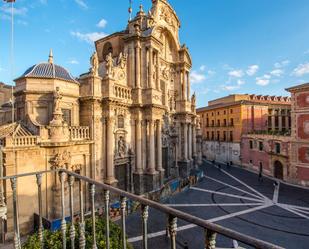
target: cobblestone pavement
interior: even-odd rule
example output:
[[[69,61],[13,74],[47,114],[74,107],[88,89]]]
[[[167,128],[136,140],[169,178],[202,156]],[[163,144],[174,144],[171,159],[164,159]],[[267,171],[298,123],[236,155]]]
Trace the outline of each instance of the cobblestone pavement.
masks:
[[[265,178],[260,183],[256,174],[247,171],[236,167],[230,167],[222,166],[221,170],[210,163],[205,161],[201,168],[205,171],[205,178],[195,186],[181,193],[175,195],[166,200],[165,204],[191,214],[235,230],[242,233],[291,249],[309,249],[309,190],[280,183],[276,185],[274,180]],[[166,217],[155,210],[150,209],[149,216],[149,248],[157,249],[162,248],[168,248],[169,240],[165,235]],[[191,249],[203,248],[203,230],[195,226],[178,220],[178,227],[177,240],[178,248],[183,248],[186,241]],[[139,214],[132,214],[127,219],[127,229],[129,239],[136,248],[141,248],[141,219]],[[218,235],[217,240],[217,247],[233,248],[233,240]],[[243,247],[248,248],[250,247],[238,243]]]

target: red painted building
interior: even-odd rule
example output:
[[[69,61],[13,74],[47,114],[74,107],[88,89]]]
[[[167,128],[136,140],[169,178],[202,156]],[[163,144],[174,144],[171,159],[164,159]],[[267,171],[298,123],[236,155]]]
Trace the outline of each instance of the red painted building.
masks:
[[[309,186],[309,83],[300,85],[296,86],[286,89],[291,93],[293,105],[292,106],[292,128],[291,151],[291,163],[293,171],[294,176],[300,184]]]
[[[267,122],[272,124],[273,127],[279,127],[279,130],[268,130],[248,133],[242,135],[241,142],[241,164],[245,167],[258,171],[262,169],[263,173],[293,183],[309,186],[309,83],[285,89],[291,93],[292,100],[291,111],[291,121],[286,115],[286,118],[280,118],[281,110],[279,110],[279,120],[276,116],[278,110],[273,110]],[[291,123],[291,134],[282,132],[280,127],[284,126],[282,122]]]

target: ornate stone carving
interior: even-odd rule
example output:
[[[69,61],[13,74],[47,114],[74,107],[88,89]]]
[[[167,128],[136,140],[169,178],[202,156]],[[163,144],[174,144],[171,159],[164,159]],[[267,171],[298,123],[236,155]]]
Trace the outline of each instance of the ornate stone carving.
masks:
[[[109,76],[113,76],[114,60],[112,56],[112,53],[109,53],[106,57],[106,65],[105,63],[106,70],[106,75]]]
[[[90,60],[91,67],[91,71],[92,75],[97,76],[98,76],[99,61],[98,58],[97,52],[94,52],[91,57]]]
[[[117,143],[117,148],[118,152],[117,150],[118,157],[123,158],[121,157],[125,157],[127,153],[127,147],[126,142],[123,136],[120,136]]]
[[[192,106],[196,106],[196,96],[195,92],[194,92],[191,98],[191,102]]]
[[[54,158],[51,159],[50,162],[52,166],[51,169],[58,169],[62,168],[69,169],[71,165],[71,156],[70,152],[66,151],[62,152],[64,153],[57,153]]]
[[[124,69],[126,67],[127,63],[127,54],[122,54],[124,53],[120,52],[117,62],[117,65],[122,69]]]
[[[62,97],[61,93],[60,92],[60,88],[58,87],[56,87],[56,89],[53,94],[54,100],[54,113],[56,113],[61,112],[60,104]]]

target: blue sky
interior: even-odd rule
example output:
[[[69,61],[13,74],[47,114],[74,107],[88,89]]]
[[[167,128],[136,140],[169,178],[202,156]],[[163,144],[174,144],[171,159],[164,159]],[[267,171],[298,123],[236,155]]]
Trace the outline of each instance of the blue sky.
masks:
[[[191,74],[192,90],[197,92],[198,106],[205,106],[209,100],[234,93],[248,93],[278,95],[288,95],[284,88],[304,82],[309,82],[309,0],[304,0],[178,0],[169,0],[181,21],[180,41],[188,46],[193,59],[193,66]],[[16,18],[15,22],[14,77],[21,75],[27,68],[36,63],[47,60],[49,49],[53,48],[55,62],[67,68],[75,77],[89,69],[89,58],[94,49],[92,40],[125,28],[128,18],[128,0],[17,0],[15,6]],[[11,83],[9,60],[10,38],[9,5],[1,1],[0,6],[0,81]],[[141,1],[147,10],[152,0],[134,0],[134,13],[138,10],[138,6]]]

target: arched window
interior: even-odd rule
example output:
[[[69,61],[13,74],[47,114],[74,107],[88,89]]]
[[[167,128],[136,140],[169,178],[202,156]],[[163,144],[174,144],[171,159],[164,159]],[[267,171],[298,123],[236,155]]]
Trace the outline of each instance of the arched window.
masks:
[[[111,43],[109,42],[108,42],[104,45],[103,50],[103,58],[105,59],[108,54],[111,53],[113,54],[113,48]]]

